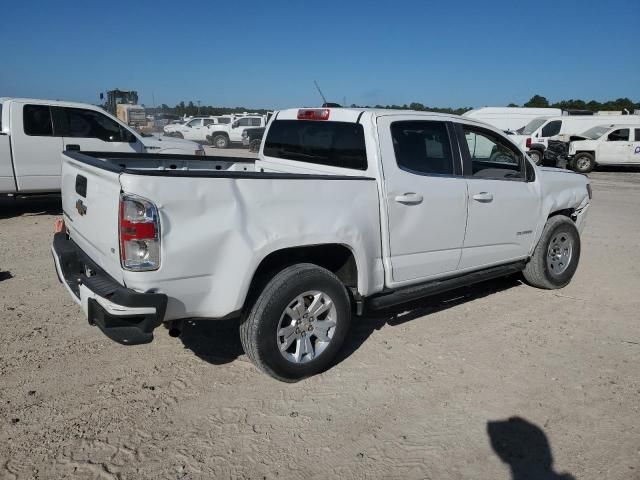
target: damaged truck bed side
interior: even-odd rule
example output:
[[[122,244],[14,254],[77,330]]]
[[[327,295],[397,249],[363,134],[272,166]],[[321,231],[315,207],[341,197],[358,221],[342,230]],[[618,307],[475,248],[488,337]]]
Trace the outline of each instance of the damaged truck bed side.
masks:
[[[508,137],[482,123],[462,117],[421,112],[326,108],[283,110],[270,121],[257,161],[208,156],[206,160],[183,160],[171,156],[64,152],[62,177],[64,228],[54,236],[53,254],[58,275],[89,320],[111,338],[125,344],[147,343],[158,325],[188,318],[217,319],[240,315],[241,340],[248,357],[264,371],[278,379],[292,381],[327,369],[341,347],[353,314],[359,315],[367,308],[384,308],[458,287],[522,271],[527,282],[540,288],[560,288],[570,281],[578,265],[581,231],[591,195],[587,177],[570,172],[536,167]]]

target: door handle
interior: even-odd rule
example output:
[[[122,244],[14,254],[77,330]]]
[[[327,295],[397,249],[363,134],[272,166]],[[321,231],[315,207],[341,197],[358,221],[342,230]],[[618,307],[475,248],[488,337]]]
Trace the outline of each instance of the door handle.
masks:
[[[480,193],[473,195],[473,199],[479,202],[484,203],[488,203],[492,201],[494,196],[490,193],[486,192],[480,192]]]
[[[394,198],[396,202],[404,204],[420,204],[423,200],[423,196],[412,192],[409,192],[402,195],[399,195]]]
[[[69,144],[64,148],[67,150],[79,151],[81,150],[79,144]]]

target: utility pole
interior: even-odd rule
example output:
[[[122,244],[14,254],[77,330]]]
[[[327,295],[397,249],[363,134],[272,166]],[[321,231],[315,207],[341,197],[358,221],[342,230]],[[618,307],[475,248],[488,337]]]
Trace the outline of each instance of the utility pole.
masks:
[[[199,100],[197,100],[198,108],[198,116],[200,116],[200,107],[201,101]]]

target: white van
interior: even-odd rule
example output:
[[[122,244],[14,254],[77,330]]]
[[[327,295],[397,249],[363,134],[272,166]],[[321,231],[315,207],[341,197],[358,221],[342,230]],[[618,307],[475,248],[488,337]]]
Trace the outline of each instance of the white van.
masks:
[[[535,118],[544,116],[549,117],[562,115],[562,110],[558,108],[540,108],[518,107],[484,107],[464,112],[463,116],[482,121],[494,127],[507,132],[515,132],[523,127]]]
[[[519,135],[511,136],[512,141],[527,151],[529,155],[537,164],[541,163],[550,138],[568,142],[571,136],[580,134],[593,127],[605,124],[640,124],[640,115],[589,115],[585,116],[567,116],[541,117],[534,119],[526,125]]]
[[[67,150],[102,152],[149,153],[204,156],[204,148],[197,143],[182,139],[141,135],[99,107],[87,104],[35,99],[11,98],[0,98],[0,194],[24,194],[60,192],[61,152]]]

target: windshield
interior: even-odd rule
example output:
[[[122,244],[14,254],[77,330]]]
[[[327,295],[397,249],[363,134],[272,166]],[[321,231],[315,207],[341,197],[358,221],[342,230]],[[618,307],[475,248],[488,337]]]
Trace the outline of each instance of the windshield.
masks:
[[[609,126],[596,126],[591,128],[580,134],[580,136],[590,139],[594,140],[599,138],[607,132],[610,128]]]
[[[535,118],[525,126],[522,130],[522,135],[530,135],[537,130],[540,126],[544,124],[547,120],[546,118]]]

